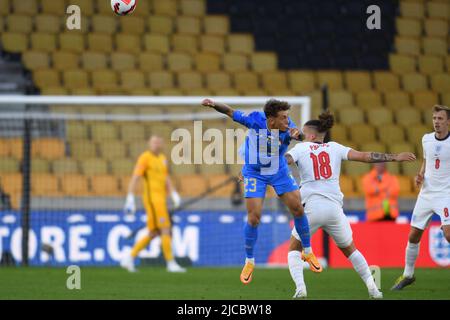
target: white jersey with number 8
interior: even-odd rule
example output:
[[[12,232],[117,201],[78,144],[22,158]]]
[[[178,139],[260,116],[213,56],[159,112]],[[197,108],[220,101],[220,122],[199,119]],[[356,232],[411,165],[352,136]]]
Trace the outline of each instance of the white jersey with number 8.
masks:
[[[343,203],[343,195],[340,188],[339,181],[342,160],[348,160],[348,154],[351,149],[335,142],[321,143],[302,142],[296,145],[288,152],[297,164],[299,170],[302,202],[306,203],[309,197],[314,194],[321,195],[339,203],[342,207]]]

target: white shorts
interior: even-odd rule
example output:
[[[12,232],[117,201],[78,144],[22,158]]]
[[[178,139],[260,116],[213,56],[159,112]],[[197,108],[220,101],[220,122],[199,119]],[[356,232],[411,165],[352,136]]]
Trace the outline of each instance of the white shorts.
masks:
[[[450,197],[446,196],[438,196],[422,195],[420,194],[415,205],[410,225],[421,230],[425,230],[429,223],[434,213],[439,214],[441,221],[441,225],[450,225]]]
[[[343,211],[342,206],[326,197],[315,195],[309,198],[305,206],[305,213],[307,216],[310,228],[310,232],[311,236],[320,228],[327,232],[333,239],[336,244],[339,248],[347,248],[352,242],[352,230],[349,222]],[[299,241],[301,240],[294,226],[292,230],[292,235]]]

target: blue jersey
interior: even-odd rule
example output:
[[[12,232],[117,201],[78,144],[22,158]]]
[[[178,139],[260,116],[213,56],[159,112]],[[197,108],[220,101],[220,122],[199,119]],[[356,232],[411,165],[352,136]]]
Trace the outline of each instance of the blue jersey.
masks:
[[[250,172],[258,174],[273,175],[288,168],[287,162],[284,156],[291,141],[291,138],[288,131],[275,130],[269,131],[267,127],[267,119],[264,112],[256,111],[246,115],[242,111],[236,110],[233,114],[233,120],[245,126],[250,129],[245,140],[244,146],[245,164],[242,172]],[[289,117],[289,128],[296,128],[296,126]]]

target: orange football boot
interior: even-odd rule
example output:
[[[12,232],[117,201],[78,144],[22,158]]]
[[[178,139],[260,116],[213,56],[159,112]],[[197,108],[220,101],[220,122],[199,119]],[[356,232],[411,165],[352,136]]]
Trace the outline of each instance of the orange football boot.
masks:
[[[307,262],[310,266],[310,270],[311,270],[314,272],[319,273],[323,271],[322,267],[313,252],[306,254],[303,251],[302,254],[302,259]]]
[[[240,276],[240,279],[243,284],[247,284],[251,282],[254,268],[254,264],[249,262],[246,262],[245,266],[244,266]]]

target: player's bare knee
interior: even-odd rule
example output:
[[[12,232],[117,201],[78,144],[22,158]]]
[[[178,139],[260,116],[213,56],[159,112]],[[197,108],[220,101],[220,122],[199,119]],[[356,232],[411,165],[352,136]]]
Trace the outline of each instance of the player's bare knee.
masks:
[[[249,224],[254,227],[258,226],[260,222],[260,217],[258,215],[254,214],[249,214],[248,219],[248,224]]]
[[[412,243],[416,244],[420,242],[422,234],[422,231],[418,229],[414,228],[411,228],[408,239],[409,242]]]
[[[289,247],[289,251],[302,251],[302,246],[300,241],[295,238],[296,237],[291,236]]]
[[[304,212],[304,209],[302,205],[297,205],[293,207],[291,207],[291,212],[294,217],[299,217],[303,216]]]

